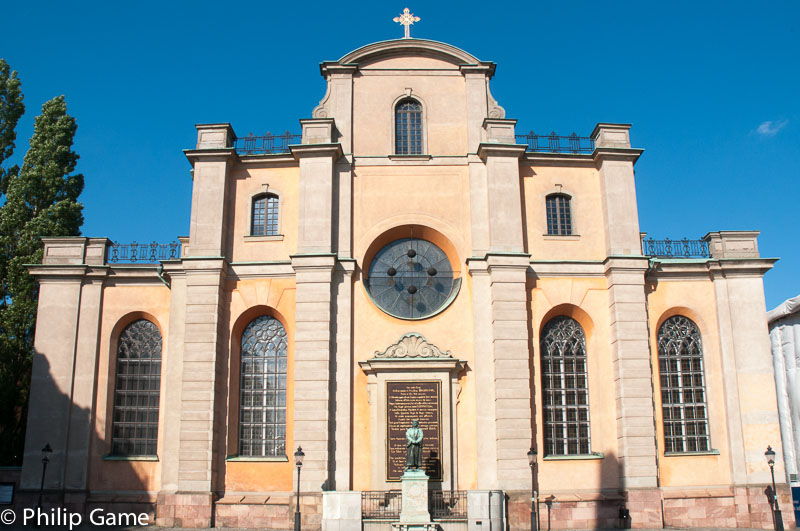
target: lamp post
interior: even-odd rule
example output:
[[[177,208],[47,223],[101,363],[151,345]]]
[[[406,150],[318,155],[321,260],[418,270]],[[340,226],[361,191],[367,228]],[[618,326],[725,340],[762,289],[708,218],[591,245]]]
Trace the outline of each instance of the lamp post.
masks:
[[[53,451],[49,443],[46,443],[45,447],[41,450],[42,454],[42,462],[43,464],[42,473],[39,496],[38,498],[37,507],[40,509],[42,505],[42,495],[43,493],[46,469],[49,462],[49,457]]]
[[[537,453],[535,449],[532,446],[527,454],[530,467],[531,467],[532,488],[532,492],[530,516],[530,525],[531,531],[537,531],[538,527],[538,520],[536,512],[536,500],[537,496],[535,488],[535,472]]]
[[[774,517],[775,531],[784,531],[782,516],[778,503],[778,498],[776,489],[774,471],[775,453],[769,444],[765,455],[771,472],[773,495],[773,501],[774,505],[773,512]]]
[[[305,455],[300,446],[298,448],[294,455],[297,472],[297,484],[296,507],[294,525],[294,531],[301,531],[300,495],[300,473],[303,462],[303,459]]]

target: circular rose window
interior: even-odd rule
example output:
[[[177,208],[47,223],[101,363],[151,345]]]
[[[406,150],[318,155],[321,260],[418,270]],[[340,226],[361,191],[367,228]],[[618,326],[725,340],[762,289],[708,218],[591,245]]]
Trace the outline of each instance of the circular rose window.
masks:
[[[452,301],[460,283],[460,279],[454,279],[452,267],[444,251],[434,244],[426,240],[407,238],[393,241],[379,250],[369,266],[367,285],[368,292],[378,307],[385,312],[393,316],[404,319],[420,319],[431,316],[444,308]]]

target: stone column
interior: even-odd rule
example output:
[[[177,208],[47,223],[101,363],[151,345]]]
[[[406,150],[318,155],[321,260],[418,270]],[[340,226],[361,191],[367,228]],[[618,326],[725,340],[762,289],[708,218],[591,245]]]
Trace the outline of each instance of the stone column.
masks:
[[[167,390],[167,395],[176,401],[167,415],[173,423],[167,422],[165,444],[172,452],[165,456],[162,490],[159,494],[157,520],[162,524],[189,527],[207,527],[211,524],[215,469],[215,454],[226,437],[217,431],[217,381],[224,334],[220,332],[221,301],[226,265],[226,217],[231,206],[228,192],[231,169],[237,159],[233,146],[235,135],[230,124],[199,124],[197,149],[184,151],[193,166],[193,186],[189,246],[183,252],[181,267],[171,267],[178,278],[171,303],[170,336],[167,370],[179,382],[180,390]]]
[[[334,246],[334,174],[337,162],[343,154],[341,145],[333,142],[335,125],[332,119],[301,120],[303,131],[302,145],[290,148],[300,165],[299,188],[298,240],[298,254],[291,257],[296,277],[296,299],[294,351],[294,444],[301,446],[306,454],[300,484],[301,491],[319,491],[325,482],[335,483],[334,467],[337,459],[347,462],[342,453],[333,449],[330,434],[341,430],[331,412],[348,391],[336,387],[333,379],[339,372],[348,370],[337,365],[342,358],[349,358],[349,346],[343,341],[334,359],[331,354],[340,337],[336,333],[336,318],[349,319],[346,310],[334,315],[332,310],[334,273],[337,263]],[[341,302],[346,307],[350,298],[347,288],[343,285],[340,300],[337,294],[337,304]],[[349,472],[340,479],[349,483]],[[350,415],[337,409],[337,414]]]
[[[662,523],[660,494],[658,490],[655,432],[650,350],[644,276],[648,266],[647,260],[641,256],[641,236],[639,227],[633,166],[643,150],[631,148],[629,136],[630,124],[612,124],[602,123],[597,125],[591,135],[595,142],[594,156],[600,179],[606,241],[605,275],[607,280],[609,303],[610,344],[615,381],[618,457],[620,464],[620,484],[627,497],[627,505],[637,526],[660,527]]]
[[[735,485],[740,486],[764,484],[771,482],[770,473],[763,454],[768,444],[776,451],[775,477],[777,483],[785,483],[783,456],[776,405],[777,400],[769,339],[765,332],[768,328],[763,290],[763,274],[771,268],[776,259],[760,258],[757,243],[758,231],[722,231],[707,234],[704,239],[708,242],[712,260],[710,266],[717,299],[717,316],[719,323],[724,386],[733,479]]]
[[[476,383],[482,391],[477,406],[479,441],[479,489],[527,490],[530,480],[526,454],[532,443],[530,395],[531,391],[527,284],[526,277],[530,257],[524,251],[520,189],[519,158],[525,151],[525,146],[514,145],[514,120],[485,119],[483,125],[483,141],[477,153],[486,163],[485,197],[478,177],[472,199],[486,198],[488,204],[473,204],[471,208],[485,209],[489,251],[483,258],[469,259],[469,269],[473,277],[473,293],[476,337]],[[473,224],[480,223],[479,214],[473,217]],[[488,347],[487,357],[481,350]]]
[[[24,490],[39,490],[42,470],[41,450],[48,442],[53,449],[45,481],[45,489],[69,490],[79,495],[65,498],[66,503],[84,502],[87,485],[89,439],[91,435],[91,411],[95,384],[100,313],[102,309],[102,288],[105,275],[104,265],[106,238],[42,238],[45,245],[43,265],[28,268],[40,285],[29,410],[21,485]]]

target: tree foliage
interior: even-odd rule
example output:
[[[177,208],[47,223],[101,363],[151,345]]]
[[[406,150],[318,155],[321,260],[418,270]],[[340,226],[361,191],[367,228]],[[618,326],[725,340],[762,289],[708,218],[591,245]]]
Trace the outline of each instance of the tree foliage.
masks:
[[[8,174],[4,188],[6,202],[0,208],[0,271],[4,292],[4,300],[0,302],[0,464],[8,464],[21,460],[29,390],[38,294],[38,287],[25,268],[26,264],[41,263],[43,251],[42,236],[77,236],[83,221],[82,206],[77,200],[84,186],[83,175],[73,174],[79,157],[72,149],[74,135],[77,127],[75,119],[68,115],[64,96],[59,96],[45,103],[40,116],[35,119],[34,130],[29,149],[18,172]]]
[[[1,165],[12,155],[15,147],[16,134],[15,129],[18,121],[24,112],[23,97],[16,71],[11,71],[7,62],[0,57],[0,198],[4,194],[8,175],[15,175],[18,168],[14,166],[6,170]]]

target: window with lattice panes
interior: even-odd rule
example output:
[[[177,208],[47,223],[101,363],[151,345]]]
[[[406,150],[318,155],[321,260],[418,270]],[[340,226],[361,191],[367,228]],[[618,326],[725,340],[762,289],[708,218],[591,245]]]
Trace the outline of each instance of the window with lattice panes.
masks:
[[[550,194],[546,198],[547,235],[572,235],[572,226],[570,197],[565,194]]]
[[[254,198],[252,204],[251,227],[250,236],[273,236],[278,235],[278,200],[278,196],[274,194],[262,194]]]

